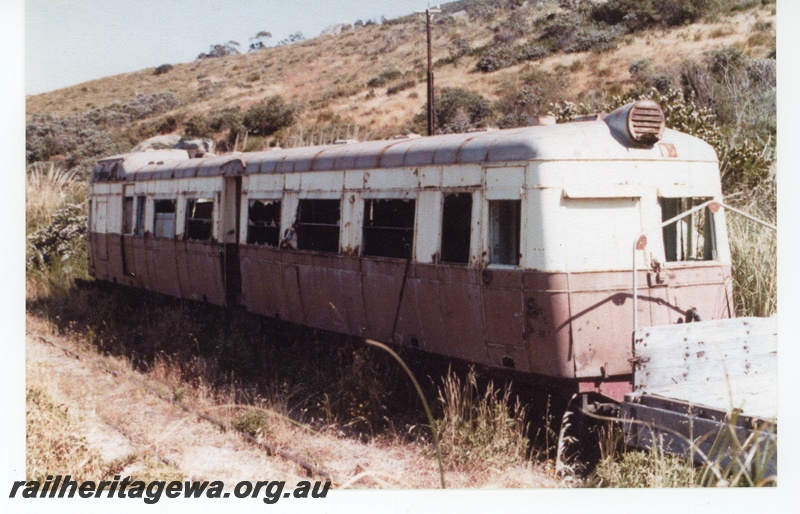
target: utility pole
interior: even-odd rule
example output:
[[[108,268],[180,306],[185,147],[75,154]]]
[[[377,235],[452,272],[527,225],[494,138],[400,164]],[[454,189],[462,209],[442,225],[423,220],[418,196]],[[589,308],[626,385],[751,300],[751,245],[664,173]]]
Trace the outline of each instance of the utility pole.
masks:
[[[431,26],[431,20],[433,14],[441,12],[440,8],[432,8],[428,7],[425,12],[426,18],[427,48],[427,131],[429,136],[434,134],[435,130],[434,109],[434,77],[432,65],[432,49]]]

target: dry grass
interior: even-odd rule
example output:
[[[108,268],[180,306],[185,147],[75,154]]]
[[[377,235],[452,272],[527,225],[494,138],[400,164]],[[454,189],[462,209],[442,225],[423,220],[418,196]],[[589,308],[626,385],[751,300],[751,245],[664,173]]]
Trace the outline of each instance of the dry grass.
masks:
[[[52,163],[35,163],[29,167],[26,177],[26,225],[29,233],[34,228],[48,224],[54,212],[68,203],[82,201],[86,199],[86,184],[72,172],[51,162]]]
[[[731,250],[734,293],[737,316],[749,316],[768,317],[777,313],[777,290],[778,286],[777,265],[777,232],[740,216],[730,211],[726,216]],[[770,197],[774,198],[774,184],[769,181],[755,190],[733,194],[727,201],[737,208],[757,218],[774,225],[777,221],[777,214],[774,204]]]
[[[102,458],[97,450],[89,447],[85,438],[76,434],[76,423],[65,406],[54,403],[47,393],[39,387],[29,386],[26,392],[26,412],[27,431],[26,474],[29,480],[38,480],[43,482],[47,475],[60,474],[72,474],[77,481],[104,475]]]
[[[463,382],[452,372],[444,377],[439,398],[442,409],[442,418],[434,425],[438,432],[443,459],[449,469],[467,469],[474,472],[491,467],[505,467],[525,461],[528,448],[527,425],[525,411],[518,398],[512,404],[510,389],[496,390],[493,383],[489,381],[482,394],[477,383],[476,373],[472,369]]]
[[[66,428],[89,450],[102,455],[102,463],[111,462],[124,473],[172,474],[190,479],[260,479],[266,476],[289,480],[297,479],[299,470],[294,464],[277,457],[270,457],[231,432],[221,433],[213,425],[189,415],[142,389],[144,384],[200,412],[244,429],[266,443],[291,452],[334,475],[334,488],[436,488],[439,484],[438,466],[424,438],[410,441],[405,434],[390,432],[364,440],[345,436],[336,425],[324,426],[317,430],[288,418],[287,397],[264,398],[233,382],[226,385],[213,384],[204,377],[212,371],[202,359],[196,359],[191,366],[180,366],[168,359],[159,360],[145,372],[133,371],[129,359],[96,354],[96,347],[77,335],[53,334],[57,325],[28,314],[29,331],[46,334],[58,344],[81,352],[83,359],[77,360],[30,338],[28,342],[29,378],[36,387],[43,388],[70,412],[82,417],[83,422]],[[519,458],[515,463],[503,467],[461,468],[447,471],[447,487],[559,487],[564,485],[541,466]],[[99,472],[110,469],[111,464],[100,464]],[[105,367],[114,370],[114,375],[101,371]],[[427,431],[427,427],[417,427],[411,431]]]

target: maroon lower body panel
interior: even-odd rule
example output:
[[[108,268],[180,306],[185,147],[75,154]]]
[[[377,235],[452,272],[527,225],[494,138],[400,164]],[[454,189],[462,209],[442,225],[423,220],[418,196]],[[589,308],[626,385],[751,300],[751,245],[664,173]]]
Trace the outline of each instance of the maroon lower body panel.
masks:
[[[631,373],[633,310],[630,272],[620,271],[569,273],[548,273],[531,270],[493,269],[478,270],[458,265],[416,263],[402,260],[280,250],[268,247],[241,245],[239,255],[242,283],[240,301],[248,311],[311,327],[421,348],[426,351],[494,367],[512,367],[517,371],[549,377],[578,380],[584,389],[596,384],[595,390],[616,391]],[[223,306],[226,302],[223,256],[218,244],[90,233],[90,264],[96,278]],[[681,267],[674,263],[657,277],[646,271],[640,272],[637,309],[640,327],[683,322],[688,308],[694,307],[705,320],[732,316],[729,267],[713,263],[689,263]]]
[[[98,279],[149,290],[177,297],[220,305],[225,305],[225,296],[219,245],[210,242],[180,241],[132,236],[128,235],[91,233],[89,237],[90,259],[93,263],[93,275]]]

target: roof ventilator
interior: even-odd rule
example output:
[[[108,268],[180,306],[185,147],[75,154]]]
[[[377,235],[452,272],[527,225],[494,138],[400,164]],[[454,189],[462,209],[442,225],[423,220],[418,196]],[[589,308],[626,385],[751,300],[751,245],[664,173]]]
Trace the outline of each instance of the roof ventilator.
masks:
[[[661,139],[665,126],[665,117],[658,104],[650,100],[639,100],[639,101],[620,107],[608,115],[604,120],[614,132],[630,141],[634,146],[652,146]]]

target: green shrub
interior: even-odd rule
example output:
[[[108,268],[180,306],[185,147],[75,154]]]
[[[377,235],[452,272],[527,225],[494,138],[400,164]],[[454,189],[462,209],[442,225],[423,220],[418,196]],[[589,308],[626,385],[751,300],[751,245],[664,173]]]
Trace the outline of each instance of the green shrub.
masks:
[[[254,409],[238,413],[230,423],[235,429],[245,433],[253,437],[258,438],[263,435],[269,434],[269,416],[266,411],[259,409]]]
[[[367,87],[373,88],[377,87],[381,87],[385,85],[390,81],[398,79],[402,76],[402,72],[397,69],[390,69],[392,70],[387,70],[372,78],[368,80]]]
[[[157,67],[156,67],[153,73],[155,75],[159,75],[167,73],[172,70],[174,66],[170,64],[163,64]]]
[[[210,136],[212,132],[204,116],[199,115],[195,115],[186,120],[183,125],[183,131],[186,136],[194,138],[205,138]]]
[[[476,64],[476,70],[484,73],[488,73],[517,64],[516,56],[510,47],[506,46],[490,47],[483,51],[480,58]]]
[[[471,129],[485,126],[494,117],[490,102],[481,95],[462,88],[444,88],[437,92],[434,110],[436,124],[436,132],[440,134],[465,132]],[[424,108],[415,118],[415,123],[419,124],[424,123],[427,118],[427,112]]]
[[[604,28],[602,29],[588,29],[580,31],[574,35],[570,44],[564,48],[564,52],[571,53],[589,51],[601,52],[611,50],[617,48],[617,42],[623,33],[617,28]]]
[[[593,19],[610,25],[622,24],[629,30],[633,31],[643,29],[658,24],[664,26],[676,26],[691,23],[702,17],[716,13],[718,9],[718,0],[610,0],[593,7],[591,13]]]
[[[416,80],[410,80],[404,81],[391,87],[387,88],[386,95],[392,95],[396,94],[401,91],[412,88],[416,85]]]
[[[72,258],[76,253],[85,250],[85,238],[87,230],[87,216],[83,205],[69,204],[53,213],[50,224],[42,227],[27,236],[28,247],[27,258],[27,269],[43,269],[57,262],[63,262]]]
[[[281,97],[276,95],[259,104],[253,106],[245,113],[243,121],[245,127],[251,134],[263,136],[269,136],[282,129],[291,126],[294,122],[297,110],[296,106],[287,102]]]
[[[522,71],[516,79],[505,82],[498,90],[498,99],[494,105],[494,109],[497,114],[497,123],[499,127],[504,128],[527,126],[530,118],[547,113],[549,105],[561,98],[564,89],[567,85],[565,77],[552,74],[532,67]]]

